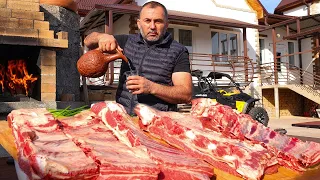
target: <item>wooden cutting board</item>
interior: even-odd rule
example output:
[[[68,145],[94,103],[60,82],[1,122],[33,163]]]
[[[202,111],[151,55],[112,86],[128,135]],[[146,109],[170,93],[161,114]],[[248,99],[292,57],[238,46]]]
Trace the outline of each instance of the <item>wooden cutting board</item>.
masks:
[[[17,160],[17,150],[14,143],[14,138],[12,135],[11,128],[9,128],[7,121],[0,121],[0,143],[15,160]],[[277,173],[270,175],[265,175],[262,180],[296,180],[299,176],[300,174],[284,167],[280,167]],[[218,169],[214,169],[214,173],[216,174],[216,180],[241,180],[242,178],[237,177]],[[316,179],[320,177],[320,166],[308,171],[303,174],[306,178],[300,177],[302,178],[298,180],[306,179],[307,180]],[[133,121],[137,122],[137,118],[133,118]]]
[[[11,128],[9,128],[8,123],[9,122],[5,121],[1,120],[0,123],[0,143],[7,152],[16,160],[17,160],[17,150],[14,143],[14,137],[13,137]]]

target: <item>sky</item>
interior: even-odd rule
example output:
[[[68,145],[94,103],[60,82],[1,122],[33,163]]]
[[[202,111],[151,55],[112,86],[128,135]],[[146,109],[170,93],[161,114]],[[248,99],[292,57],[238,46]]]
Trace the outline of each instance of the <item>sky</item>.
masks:
[[[260,1],[267,10],[269,13],[273,13],[274,11],[274,10],[280,2],[282,0],[260,0]]]

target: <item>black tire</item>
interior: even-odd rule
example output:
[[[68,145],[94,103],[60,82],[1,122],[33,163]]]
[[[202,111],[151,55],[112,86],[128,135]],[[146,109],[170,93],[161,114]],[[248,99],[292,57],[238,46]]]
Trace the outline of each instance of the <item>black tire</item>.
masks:
[[[249,112],[248,114],[255,120],[267,127],[269,120],[268,114],[267,113],[265,109],[261,107],[253,107]]]

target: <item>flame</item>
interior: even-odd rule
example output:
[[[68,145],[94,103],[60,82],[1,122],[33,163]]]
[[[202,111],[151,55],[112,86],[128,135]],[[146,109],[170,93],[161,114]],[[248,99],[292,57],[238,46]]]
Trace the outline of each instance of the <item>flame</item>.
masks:
[[[5,75],[5,67],[4,66],[0,64],[0,84],[2,92],[3,93],[4,93],[4,89]]]
[[[21,89],[24,90],[26,95],[28,96],[31,83],[35,82],[38,78],[33,76],[33,74],[29,74],[27,70],[26,62],[23,60],[10,60],[9,62],[8,60],[8,65],[6,75],[7,83],[7,87],[11,92],[16,92],[17,89]],[[1,83],[1,74],[0,76],[0,85]],[[4,87],[3,90],[2,92],[4,92]],[[4,72],[6,71],[2,71],[0,72]]]

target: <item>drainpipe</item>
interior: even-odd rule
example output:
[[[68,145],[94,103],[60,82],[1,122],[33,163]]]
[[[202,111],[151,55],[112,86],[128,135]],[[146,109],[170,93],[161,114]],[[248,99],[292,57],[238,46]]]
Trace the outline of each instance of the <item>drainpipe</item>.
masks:
[[[306,4],[306,0],[302,0],[305,5],[307,6],[307,11],[309,17],[310,14],[310,6],[307,2]]]

